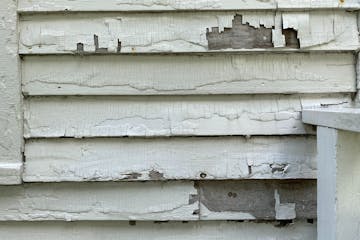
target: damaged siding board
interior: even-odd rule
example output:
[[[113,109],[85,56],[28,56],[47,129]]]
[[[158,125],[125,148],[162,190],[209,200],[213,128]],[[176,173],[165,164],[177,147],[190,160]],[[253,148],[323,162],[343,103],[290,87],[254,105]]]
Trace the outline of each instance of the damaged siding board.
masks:
[[[126,55],[118,56],[86,56],[82,57],[68,56],[25,56],[22,66],[23,92],[27,95],[148,95],[213,94],[242,94],[265,93],[309,93],[352,92],[356,91],[355,59],[352,53],[320,54],[269,54],[241,55],[173,56],[169,55],[137,56]]]
[[[0,211],[0,221],[32,221],[59,220],[66,221],[89,220],[152,220],[156,221],[179,220],[198,220],[198,203],[196,199],[197,193],[193,182],[169,182],[163,183],[149,182],[147,183],[75,183],[39,184],[27,184],[19,186],[4,187],[0,187],[1,192]]]
[[[35,139],[27,141],[25,150],[26,162],[23,178],[25,182],[91,181],[109,181],[120,180],[129,181],[183,179],[265,179],[316,178],[316,142],[315,137],[289,137],[253,137],[249,139],[241,137],[162,138],[147,139],[132,138],[71,139]]]
[[[265,1],[251,0],[244,0],[240,1],[236,0],[199,0],[195,1],[191,0],[109,0],[105,1],[101,0],[94,0],[90,1],[86,0],[46,0],[20,0],[19,3],[18,11],[22,13],[43,12],[64,12],[109,11],[167,11],[190,10],[277,10],[308,9],[325,9],[332,8],[336,9],[340,8],[347,9],[358,9],[360,5],[357,0],[348,0],[344,1],[334,0],[300,0],[269,0]]]
[[[23,145],[22,130],[21,90],[20,87],[19,60],[17,52],[18,48],[17,35],[17,27],[18,21],[16,11],[16,1],[8,0],[2,0],[0,7],[0,37],[1,35],[0,42],[0,185],[5,184],[21,184],[22,160],[22,143]]]
[[[118,239],[125,240],[185,240],[197,240],[201,239],[216,240],[238,239],[240,235],[242,239],[251,240],[267,239],[286,240],[316,240],[316,224],[307,223],[304,221],[297,221],[291,224],[279,228],[277,223],[229,222],[222,221],[182,222],[155,223],[149,222],[137,222],[133,226],[126,222],[117,222],[112,221],[102,222],[97,221],[85,222],[67,222],[14,222],[2,223],[0,226],[0,235],[5,239],[28,240],[30,235],[32,239],[73,240],[99,240],[97,239],[108,240]]]
[[[191,96],[173,97],[157,96],[147,97],[141,96],[133,97],[32,97],[26,102],[25,111],[25,137],[70,137],[145,136],[200,136],[223,135],[279,135],[312,133],[313,131],[302,124],[300,113],[303,107],[316,106],[323,104],[340,104],[350,102],[349,95],[337,94],[333,95],[272,95],[228,96]]]
[[[306,51],[317,50],[325,51],[356,50],[359,45],[357,22],[357,14],[351,12],[341,11],[286,12],[282,13],[268,12],[251,12],[204,12],[195,14],[191,12],[169,13],[121,13],[117,14],[111,13],[94,14],[96,13],[61,15],[57,14],[22,16],[20,24],[20,54],[97,54],[142,53],[157,52],[161,53],[178,52],[246,51],[295,51],[297,49],[286,47],[285,37],[282,32],[283,28],[291,28],[298,31],[300,50]],[[213,50],[206,37],[214,33],[228,32],[234,26],[231,37],[223,40],[237,43],[224,45],[227,49]],[[262,44],[240,44],[242,39],[255,39],[259,40],[265,30],[272,31],[271,35],[275,48],[263,48]],[[236,16],[241,16],[242,23],[235,20]],[[221,46],[219,38],[216,46]],[[249,32],[243,31],[245,29],[253,29]]]
[[[219,220],[223,219],[230,220],[240,220],[238,219],[248,220],[265,219],[270,220],[274,219],[281,220],[302,219],[312,219],[316,218],[316,180],[283,180],[279,181],[271,180],[262,181],[258,180],[244,180],[240,181],[211,181],[199,183],[200,195],[200,220]]]

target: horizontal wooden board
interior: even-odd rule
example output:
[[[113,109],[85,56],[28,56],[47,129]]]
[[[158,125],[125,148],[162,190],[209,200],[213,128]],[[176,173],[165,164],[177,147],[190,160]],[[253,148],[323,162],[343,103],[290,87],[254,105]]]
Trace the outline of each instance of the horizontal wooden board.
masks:
[[[22,182],[23,166],[23,162],[20,162],[20,159],[19,162],[20,163],[0,163],[0,181],[1,185],[8,185],[21,184]]]
[[[147,183],[86,183],[46,184],[27,184],[19,186],[0,187],[0,221],[26,221],[59,220],[73,221],[80,220],[157,220],[161,221],[170,220],[198,220],[198,215],[193,211],[198,211],[197,192],[192,182],[176,182],[158,183],[151,182]]]
[[[20,43],[19,50],[20,54],[77,54],[96,53],[100,54],[115,53],[141,53],[158,52],[162,53],[175,52],[209,52],[208,38],[209,34],[227,31],[234,27],[235,34],[229,39],[219,37],[217,46],[221,46],[224,41],[234,41],[239,47],[217,50],[215,51],[235,51],[244,51],[260,50],[265,51],[296,49],[286,47],[286,39],[281,30],[290,28],[297,30],[297,36],[299,40],[300,50],[324,50],[328,51],[335,50],[354,50],[358,48],[359,44],[357,24],[357,14],[344,11],[321,11],[276,13],[272,12],[225,12],[204,12],[195,14],[191,12],[171,13],[120,13],[56,14],[49,15],[43,14],[23,16],[20,22]],[[268,41],[272,40],[275,48],[265,48],[261,45],[254,48],[252,38],[262,41],[257,34],[263,27],[270,31],[271,39],[266,35],[262,36]],[[239,22],[233,22],[235,15],[242,16]],[[223,48],[227,47],[226,43]]]
[[[174,181],[170,182],[138,182],[76,183],[35,183],[18,186],[0,186],[0,221],[34,221],[57,220],[73,221],[96,220],[145,220],[158,221],[177,220],[181,221],[196,220],[219,220],[223,219],[236,220],[278,220],[301,219],[312,219],[316,217],[316,180],[301,180],[297,181],[283,180],[250,180],[246,181],[201,181],[196,188],[193,182]],[[289,207],[295,214],[284,214],[284,209],[279,207]],[[209,217],[209,211],[215,212]],[[280,197],[280,203],[276,202]]]
[[[300,114],[302,107],[315,106],[322,104],[339,104],[350,101],[349,96],[337,94],[335,95],[283,95],[203,96],[190,96],[172,97],[168,96],[136,97],[33,97],[28,99],[25,104],[25,137],[70,137],[145,136],[196,136],[229,135],[279,135],[312,133],[311,128],[307,129],[302,122]]]
[[[266,93],[313,93],[336,92],[356,92],[355,59],[353,54],[302,54],[268,54],[246,55],[207,55],[203,56],[163,55],[141,55],[133,56],[129,55],[115,56],[29,56],[25,57],[22,66],[23,92],[27,95],[152,95],[197,94],[237,94]]]
[[[18,11],[22,13],[33,12],[45,12],[62,11],[66,12],[73,11],[79,12],[80,11],[166,11],[189,10],[265,10],[274,10],[309,9],[332,8],[358,9],[360,5],[357,0],[348,0],[344,1],[332,0],[321,1],[311,0],[269,0],[265,1],[247,0],[238,1],[236,0],[203,0],[199,1],[183,0],[182,1],[176,0],[111,0],[104,1],[100,0],[94,0],[90,1],[86,0],[30,0],[20,0],[19,2]]]
[[[291,180],[273,181],[269,180],[263,181],[246,180],[244,181],[223,181],[199,182],[200,196],[200,219],[207,220],[231,219],[235,220],[243,218],[246,219],[275,219],[282,220],[298,218],[296,219],[303,219],[316,218],[316,180]]]
[[[267,239],[268,240],[316,240],[316,224],[307,223],[300,221],[279,228],[280,224],[274,223],[230,222],[209,221],[197,222],[173,222],[163,223],[141,222],[132,223],[111,221],[104,222],[94,221],[86,222],[69,222],[8,222],[0,224],[0,235],[5,239],[19,240],[40,239],[63,240],[112,240],[116,239],[127,240],[185,240],[200,240],[204,239],[211,240],[219,240],[238,239],[240,235],[242,239],[251,240]]]
[[[26,163],[23,178],[25,182],[92,181],[104,181],[123,180],[128,181],[151,180],[184,179],[239,179],[243,178],[262,179],[316,178],[316,139],[312,137],[253,137],[249,139],[242,137],[203,137],[197,138],[192,137],[188,138],[164,138],[144,139],[132,138],[109,139],[105,138],[95,139],[40,139],[27,141],[25,151]]]

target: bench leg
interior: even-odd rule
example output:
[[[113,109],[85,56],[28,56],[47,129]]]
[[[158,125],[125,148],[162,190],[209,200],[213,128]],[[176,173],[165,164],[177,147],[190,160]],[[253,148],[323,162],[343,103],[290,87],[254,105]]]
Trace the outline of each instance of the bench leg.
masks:
[[[318,127],[317,134],[318,158],[318,187],[317,191],[318,221],[318,240],[360,240],[360,133],[350,132],[324,127]]]

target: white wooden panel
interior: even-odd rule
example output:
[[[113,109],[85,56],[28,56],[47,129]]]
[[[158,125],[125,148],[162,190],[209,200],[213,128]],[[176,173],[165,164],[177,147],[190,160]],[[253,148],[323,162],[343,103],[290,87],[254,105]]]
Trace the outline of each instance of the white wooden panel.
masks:
[[[0,105],[0,184],[17,184],[21,183],[22,155],[21,157],[22,147],[21,96],[19,70],[19,64],[17,52],[17,26],[16,1],[8,0],[1,1],[0,10],[0,14],[1,18],[0,23]]]
[[[360,132],[360,124],[359,126],[360,118],[360,108],[356,107],[342,107],[344,108],[336,107],[331,108],[326,107],[320,108],[304,109],[302,114],[303,122],[305,123],[322,126],[350,131]]]
[[[265,9],[269,10],[282,9],[307,9],[330,8],[346,8],[355,9],[359,8],[359,2],[356,0],[348,0],[344,1],[332,0],[270,0],[266,1],[246,0],[241,1],[233,0],[198,0],[196,1],[186,0],[109,0],[105,1],[101,0],[94,0],[90,1],[86,0],[30,0],[20,0],[18,10],[21,12],[34,12],[71,11],[165,11],[188,10],[229,10],[252,9]]]
[[[169,220],[194,220],[198,219],[198,214],[193,214],[198,208],[198,202],[194,197],[198,193],[192,182],[176,182],[158,183],[147,183],[89,183],[45,184],[28,184],[20,186],[0,187],[1,191],[0,196],[0,221],[7,221],[11,220],[22,221],[63,220],[69,221],[82,220],[158,220],[162,221]]]
[[[300,111],[307,106],[317,106],[321,104],[338,104],[351,101],[346,95],[303,96],[299,95],[278,96],[260,95],[246,95],[242,96],[212,96],[200,97],[196,96],[172,97],[71,97],[64,98],[54,97],[42,97],[30,98],[27,102],[25,108],[25,137],[83,137],[106,136],[155,136],[198,135],[267,135],[300,134],[309,133],[301,121]]]
[[[70,1],[66,0],[20,0],[18,8],[19,12],[33,12],[70,11],[165,11],[188,10],[222,10],[253,9],[276,9],[276,5],[275,0],[263,1],[245,0],[240,2],[236,0],[199,0],[195,1],[189,0],[113,0],[94,0],[90,1],[86,0],[74,0]]]
[[[20,54],[72,54],[77,52],[78,43],[82,43],[84,51],[88,53],[95,53],[95,47],[94,35],[98,36],[100,52],[116,53],[118,49],[118,42],[121,41],[121,53],[152,52],[208,52],[207,30],[216,31],[213,27],[218,27],[220,31],[232,27],[232,21],[235,15],[239,14],[243,16],[242,22],[258,29],[262,23],[267,28],[275,27],[272,38],[276,40],[284,38],[282,34],[282,24],[275,24],[282,21],[275,21],[275,12],[248,12],[244,13],[228,12],[209,12],[199,13],[183,12],[179,13],[130,14],[122,13],[117,14],[111,13],[106,14],[66,15],[46,15],[24,16],[20,24],[21,29],[20,36]],[[359,44],[357,24],[357,14],[343,11],[312,11],[310,12],[290,12],[281,14],[286,28],[293,28],[297,30],[300,44],[303,50],[356,50]],[[276,46],[283,50],[284,44]],[[244,49],[248,51],[252,49]]]
[[[35,222],[30,222],[22,223],[12,222],[2,223],[0,226],[0,234],[4,239],[21,240],[37,239],[66,240],[112,240],[116,239],[127,240],[201,240],[205,239],[210,240],[219,240],[238,239],[240,235],[242,239],[251,240],[257,240],[261,239],[272,240],[316,240],[316,224],[312,224],[304,222],[297,222],[279,228],[276,223],[226,222],[211,221],[182,223],[178,222],[162,223],[136,222],[136,225],[130,225],[126,222],[93,222],[43,222],[39,223]]]
[[[26,95],[138,95],[181,94],[225,94],[248,93],[291,93],[352,92],[356,90],[355,62],[353,54],[338,54],[273,54],[239,55],[181,56],[163,55],[147,56],[133,56],[129,55],[115,56],[88,56],[84,57],[66,56],[31,56],[25,57],[22,67],[23,90]]]
[[[49,139],[29,140],[26,144],[26,163],[23,178],[25,182],[80,181],[93,181],[126,180],[132,181],[143,180],[188,179],[238,179],[242,178],[263,179],[316,178],[316,142],[314,137],[255,137],[248,139],[241,137],[226,137],[202,138],[190,138],[130,139],[126,138],[116,139]]]

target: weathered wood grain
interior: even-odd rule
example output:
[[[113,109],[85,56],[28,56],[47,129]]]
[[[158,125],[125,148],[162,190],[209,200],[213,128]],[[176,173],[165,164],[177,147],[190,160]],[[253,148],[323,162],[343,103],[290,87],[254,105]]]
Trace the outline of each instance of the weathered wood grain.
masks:
[[[340,104],[351,101],[348,95],[334,94],[336,95],[271,95],[213,96],[193,96],[171,97],[160,96],[144,97],[37,97],[29,98],[25,107],[25,137],[70,137],[145,136],[201,136],[224,135],[279,135],[312,133],[311,128],[307,129],[302,122],[300,114],[303,107],[316,106],[323,104]]]
[[[316,218],[316,180],[290,180],[274,181],[268,180],[264,181],[244,180],[242,181],[223,181],[199,182],[200,196],[200,219],[205,220],[234,219],[276,219],[280,220],[293,219],[311,219]]]
[[[136,56],[127,55],[117,56],[85,56],[81,57],[69,56],[25,56],[22,67],[23,92],[27,95],[140,95],[219,94],[282,93],[305,93],[352,92],[356,91],[355,60],[353,54],[302,54],[272,54],[238,55],[174,56],[170,55]]]
[[[0,221],[8,221],[12,220],[19,221],[62,220],[70,221],[81,220],[155,220],[159,221],[174,220],[198,220],[198,215],[193,212],[198,210],[198,203],[196,200],[197,192],[192,182],[180,182],[150,183],[89,183],[45,184],[27,184],[19,186],[4,187],[0,187]]]
[[[222,32],[226,28],[232,28],[235,15],[241,15],[243,23],[258,29],[262,25],[266,28],[274,28],[272,32],[272,38],[275,44],[269,51],[286,50],[285,36],[281,33],[283,29],[292,28],[298,31],[298,36],[300,44],[300,50],[306,51],[315,50],[356,50],[359,45],[357,22],[357,14],[343,11],[326,11],[292,12],[277,13],[271,12],[230,12],[209,12],[195,13],[191,12],[171,13],[107,13],[71,14],[67,15],[59,14],[45,15],[41,14],[22,17],[20,24],[20,39],[19,48],[20,54],[83,54],[87,53],[94,54],[115,53],[184,52],[209,52],[208,42],[206,35],[214,30]],[[240,51],[266,50],[261,48],[252,49],[244,45],[245,48],[235,50]],[[96,51],[94,37],[97,36],[100,51]],[[235,49],[226,49],[233,52]]]
[[[0,186],[0,221],[35,221],[58,220],[74,221],[95,220],[151,220],[155,221],[180,220],[219,220],[223,219],[232,220],[264,220],[312,219],[316,217],[316,180],[308,180],[291,181],[280,180],[276,181],[262,180],[246,181],[202,181],[198,184],[198,188],[194,188],[194,182],[145,182],[138,183],[134,182],[118,183],[55,183],[27,184],[19,186]]]
[[[17,33],[18,32],[17,25],[16,1],[8,0],[1,1],[0,10],[0,14],[1,18],[0,23],[0,104],[0,184],[17,184],[21,183],[22,143],[23,145],[22,136],[21,91],[20,87],[21,83],[19,72],[19,61],[17,53],[18,46]]]
[[[309,9],[339,8],[350,9],[358,9],[360,4],[357,0],[348,0],[344,1],[332,0],[270,0],[266,1],[248,0],[239,1],[235,0],[198,0],[196,1],[186,0],[109,0],[105,1],[101,0],[94,0],[90,1],[86,0],[46,0],[20,0],[19,3],[18,11],[22,13],[35,12],[47,12],[60,11],[67,12],[72,11],[76,12],[91,11],[166,11],[189,10],[273,10]]]
[[[151,180],[186,179],[240,179],[244,178],[265,179],[316,178],[316,141],[314,137],[253,137],[249,139],[242,137],[203,137],[199,138],[157,138],[143,139],[133,138],[109,139],[105,138],[95,139],[40,139],[27,141],[25,150],[25,170],[23,176],[24,182],[92,181],[106,181],[123,180],[128,181]]]
[[[104,240],[123,239],[122,240],[184,240],[198,240],[202,239],[213,240],[225,240],[242,238],[248,240],[257,240],[261,239],[274,240],[316,240],[316,224],[307,223],[301,221],[295,222],[286,226],[279,227],[279,224],[270,222],[266,223],[236,222],[203,221],[201,222],[173,222],[163,223],[141,222],[132,223],[108,221],[104,222],[94,221],[85,221],[80,222],[72,222],[68,223],[64,222],[8,222],[0,224],[0,235],[5,239],[19,240],[40,239],[63,240],[97,240],[100,238]]]

